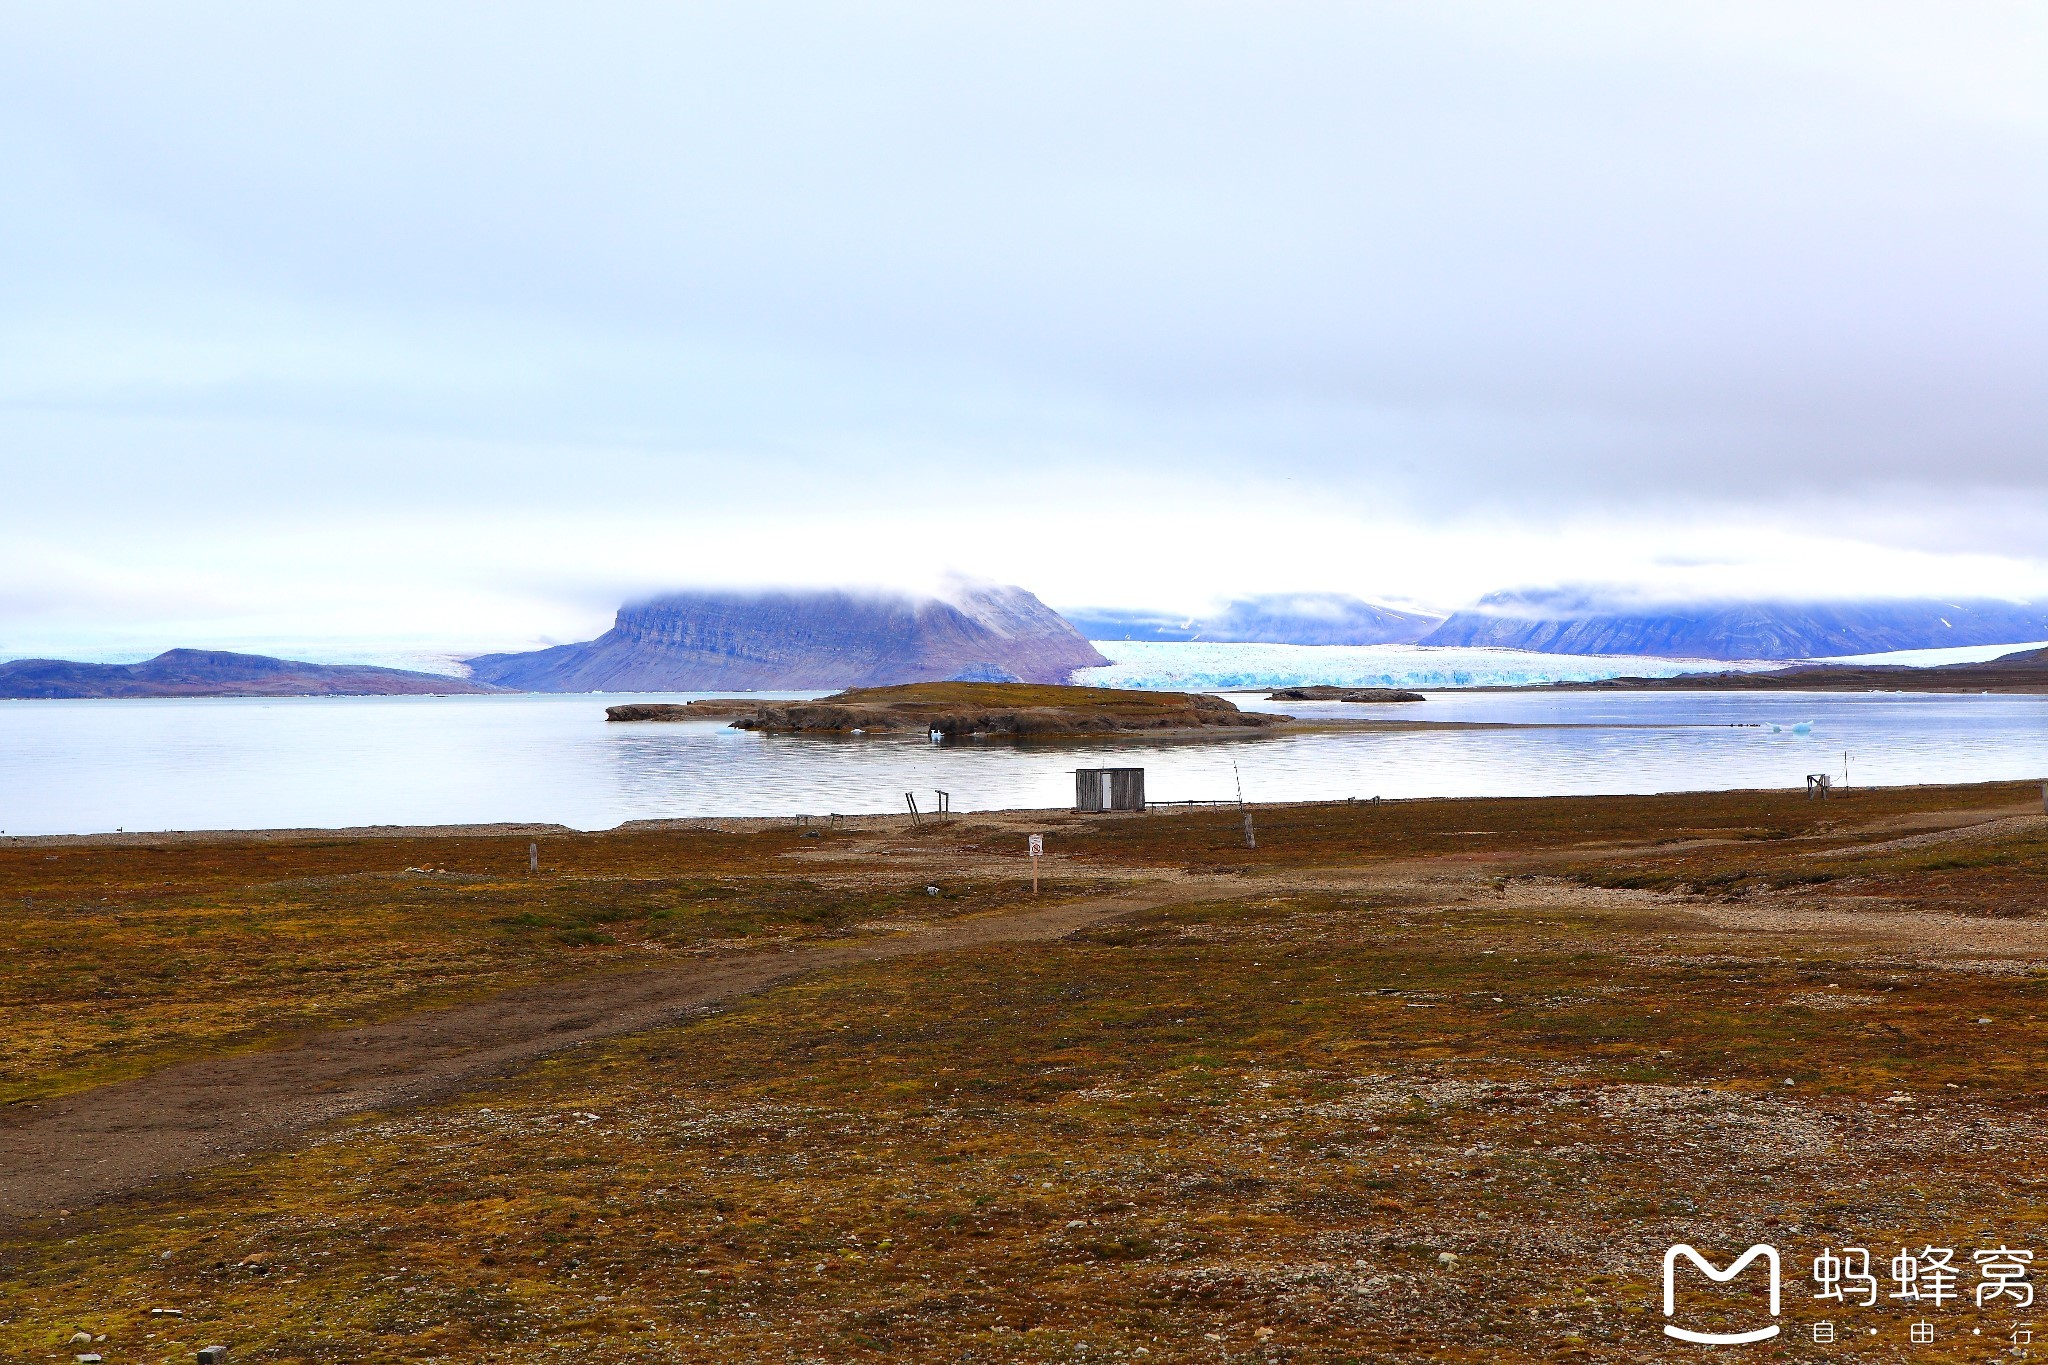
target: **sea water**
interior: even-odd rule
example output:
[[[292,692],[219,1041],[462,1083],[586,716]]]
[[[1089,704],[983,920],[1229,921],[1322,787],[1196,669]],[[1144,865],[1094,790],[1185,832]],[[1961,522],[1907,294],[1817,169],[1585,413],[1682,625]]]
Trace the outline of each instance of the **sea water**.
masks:
[[[1620,793],[1737,788],[1803,789],[1805,774],[1824,771],[1855,786],[2041,778],[2048,773],[2048,697],[1863,693],[1431,692],[1422,704],[1269,703],[1247,693],[1237,703],[1307,717],[1369,717],[1529,726],[1516,729],[1435,728],[1023,745],[990,740],[931,745],[924,737],[797,738],[737,731],[717,722],[609,724],[604,707],[625,701],[687,701],[684,694],[0,702],[0,831],[10,834],[517,822],[604,828],[632,819],[904,811],[907,792],[928,810],[943,789],[956,810],[1062,806],[1071,803],[1075,767],[1144,766],[1154,800],[1246,799],[1268,801],[1342,798]]]

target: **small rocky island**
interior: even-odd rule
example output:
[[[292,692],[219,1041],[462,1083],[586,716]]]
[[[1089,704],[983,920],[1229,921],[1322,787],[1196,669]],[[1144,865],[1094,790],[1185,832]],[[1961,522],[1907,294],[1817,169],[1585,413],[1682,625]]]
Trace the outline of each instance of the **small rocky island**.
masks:
[[[1331,701],[1357,703],[1396,703],[1419,702],[1426,700],[1423,694],[1411,691],[1389,688],[1350,688],[1322,685],[1278,689],[1268,694],[1268,700],[1287,701]]]
[[[727,718],[734,728],[784,734],[935,733],[947,739],[979,736],[1039,739],[1142,732],[1158,735],[1254,731],[1284,725],[1291,717],[1243,711],[1222,698],[1202,694],[1005,683],[944,682],[852,689],[816,701],[770,702],[718,699],[678,705],[634,704],[607,708],[608,721],[686,721]]]

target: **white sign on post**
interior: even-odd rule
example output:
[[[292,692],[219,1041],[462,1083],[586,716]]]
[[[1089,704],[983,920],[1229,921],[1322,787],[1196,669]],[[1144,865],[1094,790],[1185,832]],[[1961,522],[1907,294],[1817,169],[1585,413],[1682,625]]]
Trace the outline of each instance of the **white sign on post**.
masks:
[[[1035,858],[1043,855],[1043,836],[1038,834],[1031,834],[1028,839],[1028,855]]]

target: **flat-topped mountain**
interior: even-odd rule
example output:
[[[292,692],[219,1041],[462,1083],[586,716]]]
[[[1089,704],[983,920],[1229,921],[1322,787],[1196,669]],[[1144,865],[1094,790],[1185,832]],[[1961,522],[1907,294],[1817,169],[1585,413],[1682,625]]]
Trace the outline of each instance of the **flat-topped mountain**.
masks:
[[[461,678],[374,666],[326,665],[221,651],[174,649],[137,664],[99,664],[50,659],[22,659],[0,663],[0,699],[64,699],[231,696],[295,696],[469,694],[494,692],[501,689]]]
[[[468,661],[473,678],[500,686],[545,692],[618,691],[808,690],[958,679],[997,682],[1065,683],[1074,669],[1108,663],[1068,622],[1022,588],[964,583],[944,597],[823,590],[693,591],[667,595],[621,608],[612,629],[593,641],[523,653],[486,655]]]
[[[1916,649],[2024,643],[2048,639],[2048,607],[1998,601],[1733,602],[1648,608],[1620,607],[1574,593],[1499,593],[1483,598],[1476,608],[1456,613],[1420,642],[1432,646],[1487,646],[1576,655],[1628,655],[1681,658],[1795,660]]]

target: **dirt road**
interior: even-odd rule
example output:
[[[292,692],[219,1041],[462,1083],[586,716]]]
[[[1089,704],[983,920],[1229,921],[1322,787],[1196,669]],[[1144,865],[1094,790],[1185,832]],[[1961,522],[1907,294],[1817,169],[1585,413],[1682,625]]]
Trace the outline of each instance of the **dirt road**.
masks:
[[[276,1147],[320,1124],[355,1113],[430,1100],[545,1055],[590,1041],[662,1026],[703,1007],[768,988],[804,974],[892,958],[1000,943],[1044,942],[1119,915],[1186,898],[1184,888],[986,916],[884,935],[676,966],[577,978],[381,1024],[321,1034],[286,1048],[186,1062],[146,1077],[0,1113],[0,1229],[16,1219],[71,1209],[258,1150]]]

